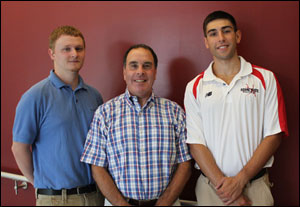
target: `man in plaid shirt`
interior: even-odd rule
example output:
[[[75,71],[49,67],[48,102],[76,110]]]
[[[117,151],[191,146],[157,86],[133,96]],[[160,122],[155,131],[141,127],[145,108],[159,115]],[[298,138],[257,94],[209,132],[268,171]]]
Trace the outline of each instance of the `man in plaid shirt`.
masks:
[[[152,89],[156,77],[157,67],[157,57],[154,51],[147,45],[141,44],[130,47],[125,54],[123,64],[123,74],[127,87],[125,92],[102,105],[96,110],[86,141],[82,155],[81,161],[92,164],[92,168],[93,176],[104,196],[114,205],[180,205],[178,198],[191,174],[191,166],[190,162],[191,158],[186,143],[185,113],[179,105],[169,100],[155,96]]]

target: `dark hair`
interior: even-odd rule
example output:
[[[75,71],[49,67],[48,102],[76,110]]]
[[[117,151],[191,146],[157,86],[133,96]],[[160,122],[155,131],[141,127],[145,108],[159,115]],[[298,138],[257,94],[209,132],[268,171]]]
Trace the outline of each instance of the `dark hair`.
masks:
[[[207,37],[206,31],[208,23],[209,23],[214,20],[219,19],[225,19],[229,20],[232,24],[235,32],[237,31],[237,27],[236,22],[233,16],[230,14],[226,12],[222,11],[215,11],[211,13],[210,13],[205,19],[203,23],[203,28],[204,36]]]
[[[155,68],[157,68],[158,62],[157,56],[156,55],[154,51],[150,46],[143,44],[137,44],[132,46],[125,52],[125,54],[123,60],[123,67],[127,66],[126,65],[127,57],[130,51],[133,49],[143,48],[150,51],[152,55],[154,60],[154,64]]]
[[[52,31],[51,35],[49,37],[49,48],[53,50],[54,50],[55,44],[57,39],[62,35],[68,35],[76,37],[78,37],[78,36],[82,38],[84,45],[85,48],[85,41],[83,36],[81,32],[76,28],[72,26],[66,25],[67,26],[62,26],[58,27]]]

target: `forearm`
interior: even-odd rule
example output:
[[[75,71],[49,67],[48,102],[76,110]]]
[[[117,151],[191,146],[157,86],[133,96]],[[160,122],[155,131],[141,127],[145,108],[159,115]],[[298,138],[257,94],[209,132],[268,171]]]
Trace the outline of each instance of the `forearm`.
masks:
[[[173,204],[179,196],[182,191],[183,190],[191,175],[191,161],[187,161],[179,164],[171,181],[167,188],[162,195],[158,200],[156,204],[158,206],[172,206]]]
[[[242,180],[241,181],[244,185],[248,183],[250,179],[256,175],[264,166],[271,157],[276,151],[280,145],[281,141],[281,133],[277,134],[266,137],[257,148],[251,158],[241,171],[237,174],[238,179]]]
[[[17,142],[13,142],[12,149],[13,154],[15,158],[17,164],[22,173],[29,181],[33,186],[34,183],[33,168],[32,153],[30,147],[31,149],[31,145]]]
[[[105,168],[92,165],[92,171],[93,177],[101,191],[104,196],[110,201],[112,205],[119,206],[129,206],[129,205],[124,198],[118,189],[114,182],[112,178]]]
[[[188,146],[190,146],[190,149],[192,156],[195,160],[199,166],[202,172],[207,176],[214,186],[218,185],[218,184],[224,177],[224,175],[217,165],[213,156],[207,147],[201,144],[192,144]]]

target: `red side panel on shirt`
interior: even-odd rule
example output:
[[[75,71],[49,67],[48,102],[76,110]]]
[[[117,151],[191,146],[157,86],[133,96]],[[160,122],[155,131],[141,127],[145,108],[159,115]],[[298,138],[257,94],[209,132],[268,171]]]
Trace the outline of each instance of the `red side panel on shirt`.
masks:
[[[284,100],[282,91],[278,81],[275,75],[274,76],[276,80],[277,89],[278,105],[279,118],[280,126],[282,130],[286,134],[284,135],[289,136],[289,134],[287,124],[286,112]]]
[[[264,88],[265,89],[266,89],[265,82],[265,81],[262,74],[257,70],[253,67],[257,67],[259,66],[252,65],[252,70],[253,68],[252,74],[260,79]]]
[[[196,100],[197,98],[197,87],[199,83],[199,81],[203,78],[204,72],[200,73],[200,74],[198,78],[197,78],[193,86],[193,94]]]
[[[287,121],[286,114],[285,105],[281,88],[277,79],[274,73],[273,72],[276,82],[277,90],[278,108],[279,123],[281,129],[285,134],[287,137],[289,134],[287,125]],[[262,75],[259,71],[254,68],[255,67],[262,69],[267,70],[267,69],[254,65],[252,65],[253,72],[251,73],[260,79],[263,85],[264,89],[266,89],[265,82],[265,81]]]

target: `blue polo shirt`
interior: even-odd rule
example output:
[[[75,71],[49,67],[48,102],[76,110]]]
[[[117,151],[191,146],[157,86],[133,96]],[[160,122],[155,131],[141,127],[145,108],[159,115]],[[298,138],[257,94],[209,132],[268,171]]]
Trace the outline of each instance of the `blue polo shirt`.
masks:
[[[60,189],[65,188],[67,189],[94,183],[89,165],[80,161],[80,156],[82,152],[88,130],[95,111],[99,105],[103,103],[102,97],[97,90],[85,84],[80,76],[79,79],[79,86],[73,91],[71,87],[63,82],[51,71],[49,77],[36,84],[24,93],[17,106],[13,130],[13,141],[32,145],[34,173],[34,188]]]

